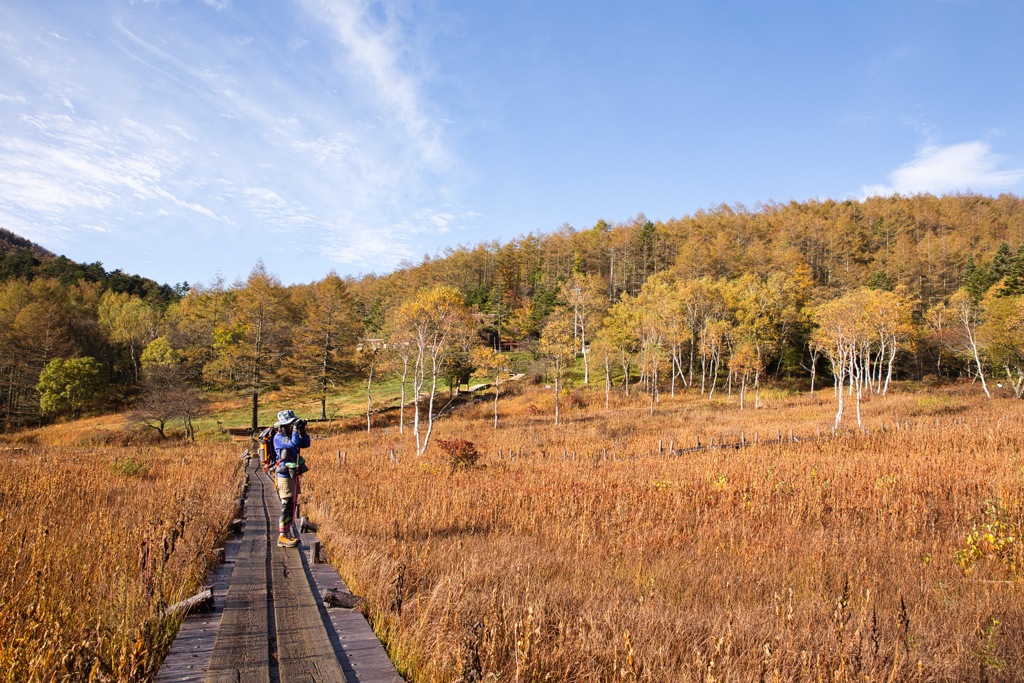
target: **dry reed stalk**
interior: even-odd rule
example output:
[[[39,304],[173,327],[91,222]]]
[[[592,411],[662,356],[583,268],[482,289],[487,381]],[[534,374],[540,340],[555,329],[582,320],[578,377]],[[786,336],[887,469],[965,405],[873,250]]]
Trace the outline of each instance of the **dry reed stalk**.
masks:
[[[831,420],[832,404],[820,397],[767,396],[767,409],[739,412],[732,403],[666,395],[652,417],[642,397],[606,414],[595,393],[586,407],[568,410],[566,424],[555,430],[538,389],[506,401],[503,428],[489,429],[490,405],[469,404],[438,425],[438,435],[469,436],[484,456],[481,468],[451,473],[440,453],[417,459],[408,438],[389,428],[368,435],[352,433],[311,452],[305,508],[321,523],[320,534],[352,587],[367,596],[370,615],[398,661],[416,681],[481,680],[655,681],[680,680],[1015,680],[1024,675],[1024,603],[1022,599],[1024,552],[1018,539],[1000,554],[979,535],[979,558],[965,564],[965,540],[973,529],[992,530],[985,502],[997,499],[1004,531],[1024,528],[1023,405],[1010,401],[987,402],[953,392],[922,396],[910,392],[864,403],[869,433],[847,432],[833,438],[809,439]],[[672,456],[666,443],[752,440],[757,431],[761,444],[737,450],[716,449]],[[349,457],[341,466],[331,454],[343,446]],[[805,440],[790,443],[789,430]],[[783,444],[767,443],[781,432]]]
[[[98,680],[103,681],[147,680],[160,664],[181,617],[163,617],[162,609],[193,593],[202,583],[234,510],[240,480],[235,449],[218,446],[167,449],[35,447],[6,462],[6,474],[0,481],[0,606],[0,681]]]

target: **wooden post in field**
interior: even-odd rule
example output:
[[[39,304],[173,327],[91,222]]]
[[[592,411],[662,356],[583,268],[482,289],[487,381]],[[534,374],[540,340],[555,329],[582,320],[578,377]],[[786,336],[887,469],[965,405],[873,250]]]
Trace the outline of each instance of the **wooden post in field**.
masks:
[[[337,462],[339,466],[341,463],[341,452],[339,449],[337,452]]]
[[[698,448],[698,450],[701,446],[699,435],[698,434],[695,438],[696,444],[696,448]]]
[[[759,442],[759,433],[755,431],[753,444],[754,443],[756,446]]]
[[[746,446],[745,434],[746,433],[741,431],[741,438],[740,442],[742,448]]]
[[[674,439],[670,440],[669,450],[669,454],[670,456],[675,454],[674,443]]]
[[[658,442],[658,450],[659,456],[663,451],[663,443],[661,439],[659,439]]]
[[[347,465],[347,451],[344,451],[342,456],[343,464]]]

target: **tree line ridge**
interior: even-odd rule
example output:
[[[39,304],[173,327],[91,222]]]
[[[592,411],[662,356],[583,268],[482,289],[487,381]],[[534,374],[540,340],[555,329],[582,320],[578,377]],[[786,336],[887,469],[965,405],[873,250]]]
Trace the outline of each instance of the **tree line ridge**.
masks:
[[[1024,203],[1018,196],[960,194],[763,204],[753,209],[723,205],[677,219],[653,222],[641,214],[625,222],[578,229],[566,225],[550,233],[450,248],[387,274],[342,278],[333,273],[309,284],[285,286],[259,262],[245,281],[172,286],[56,256],[9,232],[0,230],[0,420],[9,428],[42,419],[38,382],[45,367],[56,359],[95,358],[109,397],[137,393],[157,371],[195,389],[244,393],[258,403],[260,393],[277,386],[296,386],[326,409],[326,396],[337,383],[374,373],[396,373],[395,352],[416,326],[408,305],[432,290],[445,287],[444,301],[459,303],[450,322],[462,331],[448,334],[425,379],[460,375],[474,365],[473,347],[528,352],[559,375],[577,363],[587,384],[593,371],[626,390],[638,381],[649,394],[689,387],[711,395],[717,387],[756,390],[764,378],[820,381],[823,376],[882,391],[893,377],[913,378],[999,375],[1020,388],[1024,353],[1013,339],[1024,327]],[[873,321],[856,320],[868,305],[883,307]],[[844,300],[862,302],[846,309],[833,302]],[[884,318],[889,328],[867,329]]]

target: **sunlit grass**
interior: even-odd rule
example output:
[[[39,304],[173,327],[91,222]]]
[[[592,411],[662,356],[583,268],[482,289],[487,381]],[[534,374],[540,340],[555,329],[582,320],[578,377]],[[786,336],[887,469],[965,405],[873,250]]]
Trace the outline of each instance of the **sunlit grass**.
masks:
[[[236,449],[212,446],[164,448],[104,447],[87,448],[33,445],[3,453],[8,474],[0,480],[0,666],[0,680],[9,682],[67,680],[113,681],[148,680],[159,665],[176,630],[179,617],[164,615],[166,607],[194,593],[202,584],[234,511],[240,483]],[[68,439],[68,430],[57,430],[50,434],[36,434],[36,441]]]
[[[311,450],[305,510],[316,517],[332,557],[356,590],[366,595],[375,625],[408,673],[418,681],[485,680],[655,681],[676,680],[1015,680],[1024,669],[1024,582],[1020,531],[1024,523],[1024,406],[1013,400],[988,401],[967,389],[938,390],[930,397],[900,390],[862,404],[865,430],[851,429],[852,417],[833,440],[834,398],[830,388],[815,393],[764,391],[762,410],[739,410],[736,396],[707,401],[690,392],[663,398],[650,416],[647,395],[615,396],[607,413],[601,386],[581,392],[555,429],[551,391],[523,384],[499,402],[501,428],[490,428],[492,404],[485,395],[438,423],[435,438],[469,438],[483,455],[480,468],[453,473],[438,448],[417,459],[410,436],[391,427],[318,441]],[[759,440],[757,447],[669,454],[692,445]]]

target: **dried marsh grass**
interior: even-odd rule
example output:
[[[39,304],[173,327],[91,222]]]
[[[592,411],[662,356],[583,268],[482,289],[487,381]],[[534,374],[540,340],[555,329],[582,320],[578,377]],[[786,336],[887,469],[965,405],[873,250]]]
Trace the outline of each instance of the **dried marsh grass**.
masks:
[[[0,483],[0,669],[0,682],[71,680],[108,681],[147,680],[159,666],[181,617],[163,615],[166,607],[194,593],[201,584],[234,510],[241,480],[233,448],[81,448],[32,446],[9,451]]]
[[[863,404],[867,433],[843,432],[831,439],[832,396],[769,395],[764,409],[738,411],[735,399],[713,403],[690,396],[664,397],[650,417],[646,397],[615,397],[615,409],[605,413],[603,391],[563,412],[564,426],[552,425],[550,392],[531,388],[498,406],[504,414],[499,430],[491,429],[491,405],[484,399],[461,408],[437,425],[437,436],[470,439],[483,455],[479,468],[452,473],[437,448],[416,459],[410,436],[390,428],[317,442],[311,452],[304,508],[321,523],[321,535],[352,588],[368,597],[369,614],[397,662],[415,680],[597,681],[1020,680],[1024,675],[1024,551],[1018,536],[1024,523],[1024,406],[1015,401],[987,401],[955,391],[922,395],[910,390]],[[671,454],[667,450],[715,441],[755,440],[750,448]]]

